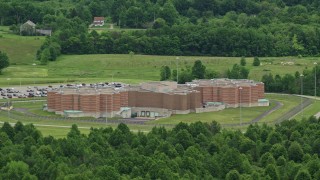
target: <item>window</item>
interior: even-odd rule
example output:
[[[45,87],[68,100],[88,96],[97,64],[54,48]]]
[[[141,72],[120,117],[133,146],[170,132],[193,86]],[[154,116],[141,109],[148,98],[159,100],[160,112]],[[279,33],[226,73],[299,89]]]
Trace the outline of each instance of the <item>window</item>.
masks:
[[[146,111],[146,117],[150,117],[150,111]]]
[[[141,117],[145,117],[145,111],[141,111],[140,115]]]

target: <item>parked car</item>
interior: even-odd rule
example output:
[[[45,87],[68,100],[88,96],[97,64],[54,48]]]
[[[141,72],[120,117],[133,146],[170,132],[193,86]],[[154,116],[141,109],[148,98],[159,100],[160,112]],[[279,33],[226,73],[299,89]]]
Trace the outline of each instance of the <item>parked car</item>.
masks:
[[[25,98],[25,96],[23,95],[19,95],[18,98]]]

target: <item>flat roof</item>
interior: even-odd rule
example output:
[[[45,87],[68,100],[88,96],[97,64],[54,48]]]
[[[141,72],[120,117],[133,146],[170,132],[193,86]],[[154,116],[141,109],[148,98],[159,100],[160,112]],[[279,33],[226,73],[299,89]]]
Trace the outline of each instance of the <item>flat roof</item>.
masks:
[[[267,99],[258,99],[258,102],[269,102],[269,100]]]
[[[84,111],[74,110],[64,110],[64,113],[82,113]]]
[[[206,79],[194,80],[191,82],[187,82],[186,84],[190,86],[217,86],[226,87],[243,86],[254,86],[258,84],[264,84],[261,82],[257,82],[253,80],[245,79],[233,79],[223,78],[219,78],[217,79]]]

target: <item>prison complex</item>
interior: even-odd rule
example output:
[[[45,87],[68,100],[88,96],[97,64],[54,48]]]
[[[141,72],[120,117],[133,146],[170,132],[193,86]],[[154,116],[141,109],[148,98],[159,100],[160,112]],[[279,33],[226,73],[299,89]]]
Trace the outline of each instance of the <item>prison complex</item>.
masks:
[[[264,84],[260,82],[255,82],[251,80],[212,79],[210,80],[196,80],[183,84],[178,84],[170,81],[150,82],[143,83],[139,85],[122,85],[122,87],[117,87],[110,85],[104,87],[96,88],[85,87],[79,88],[62,88],[54,90],[48,92],[48,111],[67,116],[76,117],[82,116],[105,117],[113,117],[117,116],[127,118],[134,116],[143,117],[165,117],[174,114],[186,114],[192,112],[199,113],[204,112],[217,111],[226,108],[261,106],[269,106],[268,100],[264,99]]]

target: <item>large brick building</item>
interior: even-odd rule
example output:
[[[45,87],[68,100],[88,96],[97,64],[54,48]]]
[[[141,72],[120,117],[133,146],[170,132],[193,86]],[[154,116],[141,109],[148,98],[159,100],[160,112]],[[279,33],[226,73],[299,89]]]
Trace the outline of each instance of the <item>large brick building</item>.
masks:
[[[269,104],[264,98],[264,84],[246,80],[212,79],[214,80],[197,80],[183,85],[179,85],[175,82],[153,82],[143,83],[137,86],[126,86],[119,88],[110,86],[102,88],[63,88],[48,92],[48,111],[51,111],[68,116],[79,116],[108,117],[120,116],[125,117],[137,116],[148,117],[169,116],[172,114],[186,114],[192,112],[196,113],[221,110],[227,107],[235,107],[244,106],[248,107],[255,106],[264,106]]]
[[[210,102],[220,102],[224,103],[228,107],[239,107],[241,102],[241,106],[249,107],[256,106],[262,106],[264,101],[264,84],[261,82],[255,82],[251,80],[243,79],[239,80],[227,79],[213,79],[211,80],[196,80],[192,82],[187,83],[188,85],[193,87],[201,93],[201,102],[205,103]]]

